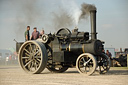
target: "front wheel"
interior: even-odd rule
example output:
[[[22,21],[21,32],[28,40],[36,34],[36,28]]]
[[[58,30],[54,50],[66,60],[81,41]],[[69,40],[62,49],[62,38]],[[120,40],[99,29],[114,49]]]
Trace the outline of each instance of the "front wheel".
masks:
[[[97,65],[96,59],[95,58],[92,54],[88,53],[84,53],[82,54],[77,58],[76,65],[77,70],[81,73],[85,75],[91,75],[95,72]]]

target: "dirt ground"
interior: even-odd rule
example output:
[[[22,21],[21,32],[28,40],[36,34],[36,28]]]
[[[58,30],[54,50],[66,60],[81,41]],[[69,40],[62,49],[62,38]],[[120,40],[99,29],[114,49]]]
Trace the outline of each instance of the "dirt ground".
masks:
[[[128,85],[128,68],[111,68],[109,72],[108,73],[103,75],[104,74],[100,75],[96,73],[94,75],[90,76],[85,76],[81,74],[79,74],[76,68],[69,68],[66,72],[62,73],[51,73],[46,69],[40,74],[28,74],[23,71],[19,66],[0,66],[0,85]]]

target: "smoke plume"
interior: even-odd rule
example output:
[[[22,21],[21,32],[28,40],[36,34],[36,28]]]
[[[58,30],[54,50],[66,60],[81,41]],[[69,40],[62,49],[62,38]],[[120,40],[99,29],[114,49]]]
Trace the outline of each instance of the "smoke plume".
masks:
[[[79,23],[81,19],[85,19],[88,18],[90,11],[91,10],[96,10],[96,7],[94,5],[85,3],[81,4],[81,8],[79,8],[77,3],[76,2],[71,0],[71,1],[67,3],[68,2],[64,1],[61,3],[61,7],[58,8],[60,9],[56,11],[58,12],[54,12],[53,15],[53,25],[54,23],[53,27],[57,30],[61,28],[62,27],[71,27],[73,25],[75,26],[73,27],[78,26]]]
[[[51,13],[47,13],[50,11],[48,10],[44,10],[45,6],[42,5],[40,9],[38,6],[39,4],[39,0],[35,1],[37,0],[28,0],[26,1],[22,0],[24,1],[20,1],[18,2],[22,4],[22,5],[19,10],[23,12],[22,14],[17,13],[17,22],[18,28],[16,29],[16,33],[20,32],[19,31],[23,33],[21,34],[20,35],[23,35],[24,30],[25,32],[25,28],[24,29],[23,31],[23,27],[24,27],[28,26],[26,25],[30,25],[31,28],[31,25],[36,25],[34,26],[38,25],[37,23],[41,24],[43,23],[48,25],[48,23],[46,22],[52,23],[52,27],[56,32],[59,29],[64,27],[69,28],[73,26],[78,26],[79,23],[81,19],[86,19],[89,15],[89,11],[97,8],[93,5],[85,3],[81,4],[81,7],[79,7],[77,3],[73,0],[69,1],[68,2],[63,0],[59,2],[60,3],[54,5],[53,7],[58,8],[59,9],[51,10],[50,9]],[[52,6],[52,4],[48,4],[50,5],[49,8],[51,8]],[[43,27],[46,28],[48,28],[48,26]],[[42,1],[45,2],[46,4],[46,1]],[[50,26],[50,28],[49,31],[51,28]],[[19,37],[21,36],[17,36]],[[49,15],[46,15],[47,14]],[[49,17],[50,16],[52,17]]]
[[[62,8],[61,8],[57,11],[59,12],[54,13],[56,12],[53,12],[53,25],[54,29],[58,30],[59,29],[64,27],[68,27],[72,25],[73,24],[72,20],[73,21],[69,14],[66,12],[67,11]]]
[[[14,1],[14,3],[20,4],[19,5],[18,11],[21,11],[19,12],[21,13],[17,12],[16,18],[17,22],[17,24],[16,22],[17,28],[16,27],[15,32],[17,36],[16,37],[18,38],[23,37],[21,38],[25,37],[23,36],[26,29],[28,25],[30,26],[31,30],[38,25],[36,24],[40,22],[41,25],[40,19],[42,21],[45,14],[45,13],[46,12],[42,13],[43,12],[43,8],[39,8],[38,5],[39,0],[38,1],[34,0],[28,0],[16,1],[15,3],[15,0]]]
[[[69,28],[69,29],[73,28],[79,24],[81,19],[86,19],[87,15],[88,17],[89,11],[90,9],[95,8],[94,5],[92,5],[84,3],[80,6],[75,2],[75,0],[37,0],[2,0],[0,4],[1,17],[0,22],[1,22],[0,25],[1,30],[0,32],[1,38],[0,36],[1,42],[1,46],[0,47],[3,48],[15,47],[15,42],[14,44],[13,39],[15,39],[18,41],[24,41],[24,33],[28,24],[30,27],[30,36],[32,32],[34,27],[37,27],[38,31],[42,31],[41,30],[43,27],[45,31],[45,33],[53,32],[57,32],[57,30],[63,27]],[[6,44],[4,43],[9,41],[13,41],[12,42]],[[6,32],[7,35],[6,36],[4,32]],[[4,47],[2,44],[5,44]],[[5,35],[4,37],[3,39],[3,35]]]
[[[79,20],[82,19],[86,18],[86,16],[89,16],[90,10],[96,10],[96,7],[95,6],[91,4],[84,3],[82,4],[81,5],[81,10],[82,12],[79,18]]]

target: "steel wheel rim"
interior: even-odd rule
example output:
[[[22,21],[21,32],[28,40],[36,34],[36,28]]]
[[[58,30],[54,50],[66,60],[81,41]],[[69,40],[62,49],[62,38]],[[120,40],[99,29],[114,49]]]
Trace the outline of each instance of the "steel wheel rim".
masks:
[[[91,70],[93,66],[92,62],[92,58],[91,60],[88,56],[82,56],[79,61],[79,68],[82,73],[86,72],[84,73],[86,73],[90,71],[90,68]],[[90,65],[90,63],[91,63],[91,64]],[[85,66],[85,64],[86,64],[86,65]],[[82,67],[82,68],[81,69],[81,67]]]
[[[76,63],[76,67],[80,73],[87,75],[92,75],[95,71],[97,65],[96,60],[93,55],[92,55],[88,53],[85,53],[81,54],[78,58]]]
[[[99,73],[102,74],[107,73],[109,71],[110,67],[110,59],[104,54],[103,53],[100,57],[100,62],[104,64],[101,65],[103,66],[99,66]],[[102,56],[102,57],[101,58],[101,56]],[[102,61],[103,62],[101,62],[101,61]]]
[[[42,63],[42,61],[43,57],[42,59],[43,54],[41,50],[41,48],[39,44],[34,44],[36,43],[29,41],[31,42],[25,43],[24,43],[23,47],[19,50],[21,50],[19,53],[19,62],[21,66],[23,69],[24,70],[29,73],[34,73],[38,72],[38,70],[42,67],[40,67]]]
[[[61,67],[52,66],[53,64],[52,60],[53,60],[52,54],[52,50],[48,45],[47,48],[47,52],[48,56],[47,69],[52,72],[59,73],[66,71],[68,68],[69,67],[65,67],[61,66]]]

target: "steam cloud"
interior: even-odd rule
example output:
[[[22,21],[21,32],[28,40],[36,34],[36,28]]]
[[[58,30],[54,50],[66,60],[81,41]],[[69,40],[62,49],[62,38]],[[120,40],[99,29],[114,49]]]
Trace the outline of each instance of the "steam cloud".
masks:
[[[80,22],[80,20],[84,19],[88,16],[90,8],[91,9],[96,9],[94,5],[83,3],[80,7],[75,1],[75,0],[37,0],[2,0],[0,4],[0,8],[1,14],[3,17],[0,21],[0,22],[5,23],[0,25],[1,29],[0,33],[1,37],[0,36],[1,42],[0,48],[6,48],[15,47],[15,42],[12,40],[15,39],[19,42],[20,41],[24,41],[24,33],[28,24],[31,27],[30,34],[33,32],[32,28],[37,27],[40,32],[43,27],[45,31],[45,33],[53,32],[57,32],[57,30],[63,27],[69,28],[77,26]],[[4,32],[6,32],[7,35],[6,36]],[[4,37],[3,39],[3,35],[5,35]],[[7,42],[10,41],[10,43]]]
[[[38,23],[41,18],[43,21],[43,16],[44,12],[43,15],[41,11],[40,13],[40,10],[43,11],[43,9],[41,10],[38,6],[38,4],[36,0],[27,0],[23,1],[25,0],[19,1],[14,2],[16,1],[15,0],[12,2],[17,3],[16,2],[20,5],[19,10],[21,13],[17,12],[16,21],[17,19],[17,23],[16,26],[17,24],[17,29],[15,31],[17,35],[18,32],[18,36],[16,37],[23,37],[24,31],[25,31],[27,26],[30,25],[31,28],[31,25],[36,25],[36,23]]]
[[[58,9],[51,11],[52,12],[47,14],[49,15],[44,14],[48,12],[48,10],[43,10],[44,6],[42,4],[42,8],[39,8],[38,6],[39,0],[35,1],[37,0],[28,0],[24,2],[24,0],[18,2],[22,4],[22,5],[20,9],[20,11],[23,11],[23,14],[19,14],[18,12],[17,16],[18,15],[17,17],[25,16],[22,18],[24,19],[17,18],[17,21],[18,29],[16,30],[16,34],[19,31],[23,33],[19,35],[23,35],[24,29],[23,31],[23,27],[26,27],[28,25],[37,25],[34,23],[38,23],[40,24],[44,23],[49,24],[45,22],[53,23],[50,25],[52,25],[51,27],[57,31],[59,29],[63,27],[67,27],[68,28],[72,26],[78,26],[80,20],[82,19],[86,19],[89,15],[89,11],[95,9],[96,11],[96,7],[93,5],[85,3],[81,4],[81,8],[79,8],[77,3],[73,0],[69,1],[68,2],[63,0],[58,4],[56,5],[58,5]],[[48,24],[47,26],[44,27],[47,28],[48,28]],[[50,16],[52,16],[52,19],[51,17],[47,17]],[[60,7],[59,5],[60,3]],[[46,19],[48,20],[45,20]]]
[[[48,31],[44,33],[49,33],[49,31],[55,32],[59,29],[63,27],[69,28],[69,30],[71,26],[72,27],[78,26],[79,22],[81,19],[85,19],[88,16],[90,8],[91,9],[96,7],[93,5],[88,4],[84,3],[79,7],[77,3],[73,0],[68,1],[66,0],[59,0],[55,2],[56,1],[47,0],[49,1],[43,0],[11,0],[11,2],[7,1],[3,1],[3,3],[9,2],[10,3],[9,5],[5,5],[5,7],[12,9],[12,13],[11,10],[8,12],[6,13],[14,15],[13,17],[10,16],[13,20],[8,21],[12,27],[13,28],[8,29],[9,32],[8,35],[12,35],[12,38],[11,36],[10,41],[14,39],[14,38],[18,41],[24,41],[24,33],[28,24],[31,28],[30,35],[33,30],[32,29],[32,28],[37,27],[40,32],[43,27],[45,31]],[[46,3],[50,1],[52,3]],[[6,28],[8,28],[7,26]]]
[[[96,7],[93,5],[85,3],[81,4],[82,9],[81,7],[81,10],[82,12],[80,18],[79,16],[79,20],[82,19],[83,19],[87,16],[89,15],[91,9],[92,10],[96,10]]]
[[[52,18],[53,22],[53,25],[54,29],[58,30],[59,28],[68,27],[72,25],[73,24],[72,20],[73,21],[70,15],[67,14],[69,13],[65,12],[67,11],[62,8],[60,8],[57,12],[52,14],[53,16],[53,20]]]
[[[54,24],[54,28],[57,30],[62,27],[69,27],[73,25],[77,26],[78,25],[80,20],[83,19],[85,19],[89,16],[90,10],[96,10],[96,7],[94,5],[85,3],[81,4],[81,8],[79,8],[77,4],[73,1],[71,1],[69,6],[68,4],[67,6],[67,2],[63,2],[62,5],[63,7],[59,9],[59,13],[54,13],[54,19],[53,20]],[[65,5],[66,3],[66,7]]]

